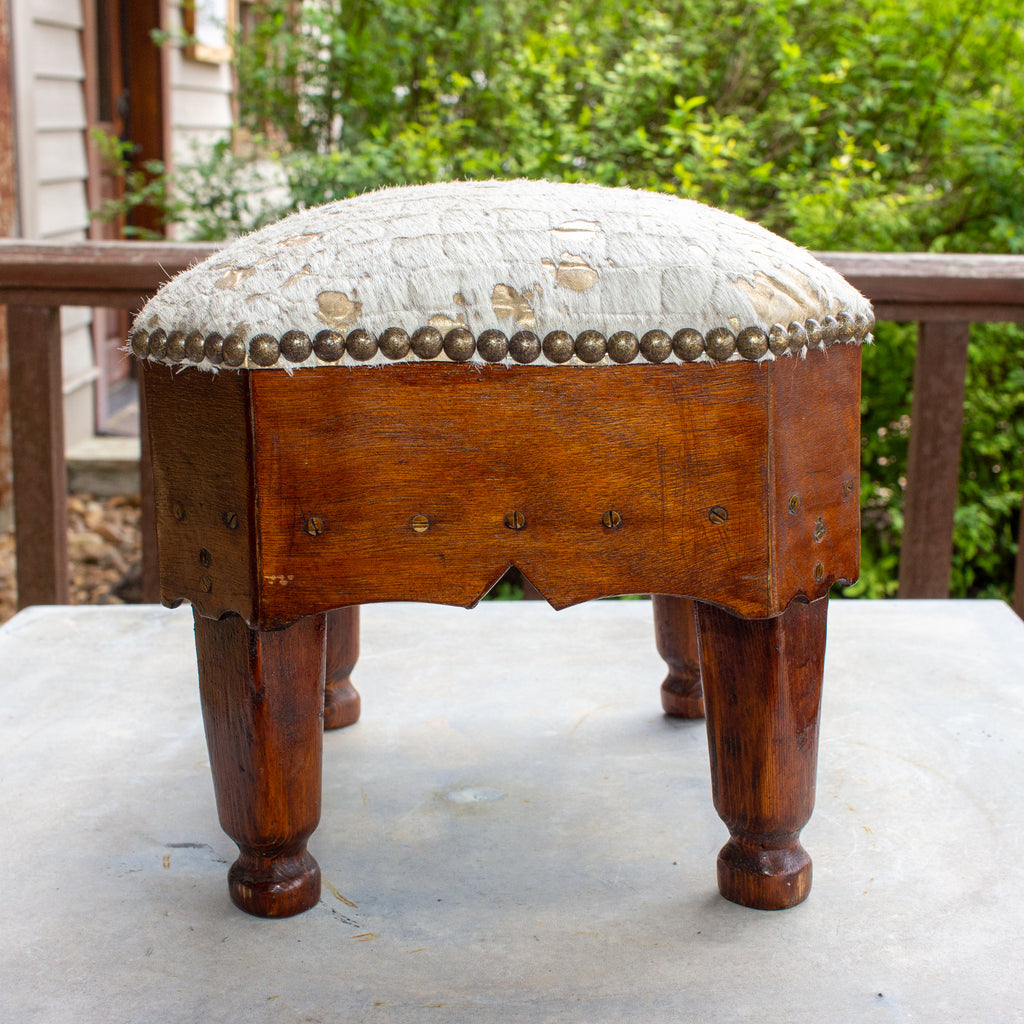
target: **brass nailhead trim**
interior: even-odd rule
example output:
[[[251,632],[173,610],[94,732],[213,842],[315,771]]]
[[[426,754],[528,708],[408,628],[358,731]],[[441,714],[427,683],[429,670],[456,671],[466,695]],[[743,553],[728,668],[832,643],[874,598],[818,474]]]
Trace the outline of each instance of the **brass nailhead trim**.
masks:
[[[237,330],[226,338],[215,332],[204,337],[198,332],[135,331],[129,338],[129,347],[137,357],[176,363],[209,361],[212,365],[243,366],[248,362],[259,367],[304,363],[313,354],[320,363],[336,363],[346,354],[355,361],[368,361],[381,352],[387,360],[403,360],[412,353],[420,360],[434,360],[443,352],[450,361],[465,362],[477,355],[486,362],[497,363],[509,356],[518,364],[534,363],[542,353],[550,363],[563,364],[574,358],[589,365],[607,361],[625,365],[641,359],[650,363],[662,363],[674,354],[681,362],[692,362],[706,356],[719,363],[737,354],[746,361],[758,361],[767,355],[800,354],[804,348],[820,348],[839,343],[870,340],[875,325],[873,317],[840,312],[836,316],[772,325],[768,331],[752,326],[735,333],[721,326],[702,333],[692,328],[682,328],[673,335],[659,329],[648,330],[640,339],[630,331],[617,331],[608,338],[596,330],[584,330],[575,337],[563,330],[550,331],[542,340],[531,330],[518,331],[509,338],[499,329],[486,329],[477,336],[464,326],[456,326],[443,335],[433,326],[423,326],[410,335],[402,328],[390,327],[377,336],[361,327],[344,334],[322,329],[312,340],[301,330],[288,331],[279,338],[260,332],[247,341]]]
[[[504,333],[496,329],[489,329],[481,333],[476,343],[478,352],[485,361],[493,363],[499,362],[505,358],[509,350],[509,342]]]

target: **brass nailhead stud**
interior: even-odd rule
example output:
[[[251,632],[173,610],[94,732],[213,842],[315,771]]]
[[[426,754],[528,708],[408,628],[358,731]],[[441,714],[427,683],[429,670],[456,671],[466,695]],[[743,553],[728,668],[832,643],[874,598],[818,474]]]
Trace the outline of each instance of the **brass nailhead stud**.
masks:
[[[525,527],[525,516],[521,511],[517,510],[507,514],[504,518],[504,523],[507,528],[518,531]]]
[[[249,357],[256,365],[266,367],[273,366],[277,361],[280,355],[280,346],[277,338],[267,333],[261,333],[252,338],[249,344]]]
[[[822,344],[831,345],[838,339],[840,329],[838,321],[830,315],[826,315],[821,321],[822,339]]]
[[[705,339],[701,333],[691,328],[685,328],[676,332],[672,339],[673,350],[679,359],[687,362],[696,360],[705,350]]]
[[[149,335],[149,355],[154,358],[161,359],[164,357],[166,350],[166,333],[161,329],[156,329]]]
[[[186,510],[181,502],[174,502],[172,506],[172,513],[177,521],[182,522],[186,517]]]
[[[800,497],[796,493],[790,496],[788,503],[788,509],[791,514],[795,514],[798,512],[800,505]]]
[[[337,362],[342,356],[344,352],[344,338],[337,332],[326,329],[319,332],[313,340],[313,349],[318,359],[323,362]]]
[[[707,332],[705,339],[705,346],[708,356],[715,361],[727,361],[733,354],[736,348],[736,340],[732,332],[725,328],[715,328]]]
[[[244,338],[239,333],[233,333],[224,339],[221,351],[223,362],[230,366],[238,367],[244,363],[246,355],[246,346]]]
[[[603,527],[610,529],[617,529],[621,527],[623,522],[621,514],[618,511],[610,510],[603,513],[602,518]]]
[[[200,588],[203,593],[211,593],[213,586],[212,578],[208,576],[202,576],[200,579]]]
[[[761,359],[768,352],[769,340],[767,335],[760,327],[749,327],[740,331],[735,340],[736,349],[744,359],[754,361]]]
[[[573,357],[574,350],[574,341],[572,336],[564,331],[556,330],[548,333],[543,340],[543,353],[550,362],[557,364],[563,364]]]
[[[768,336],[768,346],[770,351],[777,356],[783,354],[789,345],[790,341],[789,335],[786,328],[781,324],[776,323],[771,326]]]
[[[237,514],[233,512],[225,512],[222,517],[224,524],[228,529],[233,530],[237,529],[239,522]]]
[[[410,344],[413,351],[420,359],[433,359],[439,355],[443,347],[443,337],[436,328],[427,326],[417,329],[412,336]]]
[[[815,521],[814,536],[814,540],[819,543],[824,537],[826,533],[826,528],[822,517],[820,517]]]
[[[378,344],[376,337],[368,331],[360,328],[352,331],[347,335],[345,343],[348,354],[357,361],[366,361],[373,358],[377,354]]]
[[[639,352],[639,341],[632,332],[624,331],[615,332],[607,341],[607,353],[614,362],[622,364],[631,362]]]
[[[807,333],[803,325],[795,321],[789,324],[788,330],[790,341],[790,350],[793,352],[798,352],[808,344],[808,340]]]
[[[147,358],[149,349],[148,335],[143,331],[138,331],[131,335],[130,343],[132,350],[136,357],[141,358]]]
[[[444,338],[444,350],[449,359],[456,362],[463,362],[469,360],[474,354],[476,347],[474,336],[469,330],[463,327],[457,327],[448,331]]]
[[[482,332],[477,339],[477,350],[481,357],[488,362],[499,362],[504,359],[508,352],[509,347],[508,340],[502,331],[495,329],[489,329]]]
[[[822,346],[825,338],[825,333],[821,323],[814,318],[808,318],[805,323],[808,348],[817,348]]]
[[[197,331],[192,331],[187,336],[185,340],[185,359],[190,362],[194,363],[198,363],[202,361],[205,355],[205,341],[203,335]]]
[[[817,562],[814,568],[814,579],[817,581],[821,581],[824,576],[824,568],[822,562]]]
[[[592,330],[585,330],[575,339],[575,352],[578,358],[585,363],[592,364],[600,362],[605,356],[607,349],[607,343],[605,337],[600,332]]]
[[[211,554],[206,548],[201,548],[199,554],[199,562],[202,567],[209,568],[212,562]]]
[[[402,359],[409,354],[411,345],[409,335],[403,328],[391,327],[383,331],[378,340],[380,351],[389,359],[395,360]]]
[[[304,527],[304,531],[311,536],[318,536],[324,532],[324,524],[321,518],[314,516],[308,518]]]
[[[530,331],[518,331],[509,341],[509,352],[516,363],[525,364],[534,362],[541,353],[541,341],[537,335]]]
[[[640,341],[640,350],[646,360],[652,363],[661,363],[672,354],[672,338],[664,331],[655,329],[645,333]]]
[[[312,353],[313,345],[310,339],[303,331],[292,330],[285,333],[280,340],[280,353],[287,361],[296,363],[305,361]]]
[[[179,362],[183,360],[185,353],[185,334],[181,331],[173,331],[167,337],[165,355],[167,359],[175,362]]]
[[[410,521],[410,525],[413,531],[419,533],[424,533],[429,529],[430,523],[429,518],[425,515],[419,514],[413,516]]]
[[[843,312],[839,312],[835,318],[837,326],[837,330],[836,341],[844,343],[849,342],[855,337],[855,322],[853,317],[849,313]]]
[[[716,505],[709,510],[708,517],[711,522],[716,525],[724,524],[728,520],[729,516],[728,510],[724,506]]]
[[[207,336],[204,343],[204,356],[214,365],[220,364],[223,360],[223,350],[224,340],[223,336],[215,332]]]

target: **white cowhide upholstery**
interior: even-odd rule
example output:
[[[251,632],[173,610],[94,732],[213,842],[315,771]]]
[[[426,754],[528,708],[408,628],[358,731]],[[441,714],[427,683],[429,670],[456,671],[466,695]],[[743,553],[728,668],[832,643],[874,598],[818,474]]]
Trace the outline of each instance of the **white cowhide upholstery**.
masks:
[[[797,334],[809,322],[810,344],[857,343],[868,338],[873,322],[869,303],[844,280],[805,251],[754,224],[698,203],[662,194],[590,185],[518,180],[437,184],[385,189],[301,212],[241,239],[167,283],[138,316],[130,348],[142,357],[215,369],[233,365],[258,368],[249,342],[256,336],[282,337],[294,331],[310,339],[267,365],[292,369],[324,363],[352,364],[350,353],[324,360],[309,346],[317,335],[332,330],[340,341],[357,329],[374,339],[391,327],[411,334],[430,325],[443,335],[462,326],[474,337],[493,329],[510,338],[523,331],[543,340],[550,332],[597,332],[606,339],[625,331],[638,339],[652,331],[739,334],[752,327],[777,340],[766,352],[754,347],[755,359],[806,351],[802,343],[785,344],[791,324]],[[196,341],[184,356],[184,338],[233,338],[235,359],[223,360],[218,349],[200,356]],[[358,357],[367,364],[392,362],[374,343]],[[655,360],[681,361],[679,348]],[[686,360],[714,358],[704,349]],[[542,351],[534,364],[550,362]],[[743,358],[737,349],[725,358]]]

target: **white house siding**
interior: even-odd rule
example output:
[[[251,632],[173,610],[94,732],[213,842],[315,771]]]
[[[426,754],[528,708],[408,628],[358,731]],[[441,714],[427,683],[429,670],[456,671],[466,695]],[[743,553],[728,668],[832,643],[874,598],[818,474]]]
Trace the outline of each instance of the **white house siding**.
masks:
[[[194,163],[196,156],[196,147],[206,148],[229,134],[233,120],[232,103],[233,83],[230,65],[226,63],[205,63],[188,58],[180,47],[175,46],[171,51],[169,63],[172,159],[176,162]],[[181,31],[181,2],[174,0],[168,6],[169,27],[173,38],[179,38]]]
[[[89,221],[87,191],[88,168],[82,0],[12,0],[11,36],[14,65],[18,160],[20,234],[26,238],[77,242],[87,237]],[[209,145],[229,132],[232,122],[232,77],[229,65],[200,63],[186,58],[180,46],[172,42],[166,87],[171,120],[171,160],[193,161],[195,145]],[[63,309],[62,318],[66,443],[70,447],[94,435],[96,418],[95,395],[96,366],[89,309]],[[181,0],[170,0],[167,7],[168,29],[172,40],[181,38]]]
[[[25,238],[76,242],[86,237],[88,225],[86,132],[87,128],[84,91],[85,72],[82,47],[83,16],[80,0],[14,0],[12,14],[12,47],[15,69],[15,96],[19,173],[19,215],[22,234]],[[92,343],[90,310],[65,308],[62,314],[62,332],[65,402],[65,434],[69,445],[94,433],[95,414],[94,381],[97,375]]]

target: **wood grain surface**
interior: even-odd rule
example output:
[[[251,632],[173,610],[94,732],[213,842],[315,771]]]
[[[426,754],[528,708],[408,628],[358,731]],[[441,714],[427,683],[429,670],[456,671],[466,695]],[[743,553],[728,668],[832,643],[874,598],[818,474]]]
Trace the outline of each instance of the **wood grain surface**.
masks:
[[[236,615],[217,621],[195,613],[195,630],[202,708],[220,821],[225,831],[238,845],[240,854],[228,874],[230,897],[242,909],[257,916],[287,917],[315,906],[320,894],[320,868],[305,847],[320,818],[325,648],[325,616],[310,616],[281,631],[255,631]]]
[[[711,605],[698,605],[698,623],[714,803],[731,836],[718,857],[718,878],[721,894],[735,903],[760,909],[783,909],[803,901],[811,886],[811,861],[798,838],[814,807],[821,686],[826,633],[827,597],[808,605],[795,600],[783,614],[772,619],[744,620]]]

